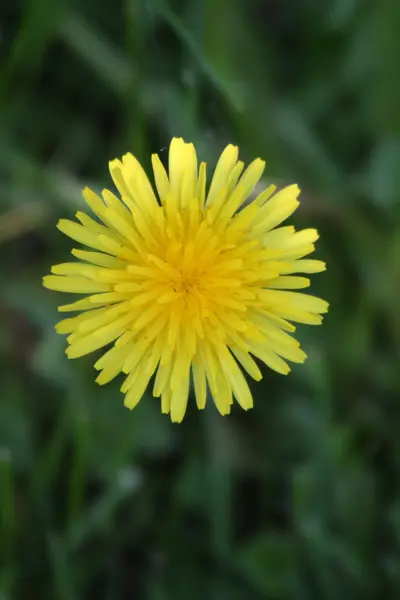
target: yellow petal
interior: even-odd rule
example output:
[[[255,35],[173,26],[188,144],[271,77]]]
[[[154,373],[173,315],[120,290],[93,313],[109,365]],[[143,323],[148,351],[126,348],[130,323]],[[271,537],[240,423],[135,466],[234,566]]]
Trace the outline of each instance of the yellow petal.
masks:
[[[119,260],[112,256],[99,252],[95,252],[76,249],[72,249],[71,254],[83,261],[96,265],[104,267],[109,268],[117,269],[124,268],[127,264],[120,260]]]
[[[125,398],[124,402],[125,406],[131,410],[138,404],[147,388],[151,376],[144,370],[137,372],[137,376],[127,392]]]
[[[77,223],[64,219],[60,219],[57,225],[57,228],[69,237],[82,244],[102,251],[107,251],[104,246],[100,241],[98,235],[97,235],[83,226]]]
[[[160,160],[159,156],[157,154],[153,154],[151,158],[155,180],[156,186],[161,202],[165,202],[170,188],[168,176],[166,171]]]
[[[238,158],[238,147],[229,144],[222,153],[217,163],[212,180],[211,181],[209,192],[207,198],[207,206],[211,207],[222,187],[227,187],[231,173],[235,166]]]
[[[250,345],[250,349],[252,353],[259,358],[268,366],[279,373],[286,375],[290,372],[290,369],[286,362],[275,353],[273,351],[254,342]]]
[[[257,196],[254,201],[255,204],[260,207],[264,205],[267,200],[273,195],[276,189],[276,185],[270,185]]]
[[[147,213],[151,213],[158,205],[154,192],[147,176],[144,170],[137,159],[130,153],[123,156],[122,165],[122,175],[129,191],[129,195],[135,200],[136,206],[142,208]]]
[[[245,411],[253,407],[253,400],[251,392],[243,374],[236,362],[226,347],[220,346],[216,348],[219,358],[220,366],[230,381],[232,386],[234,395],[241,406]]]
[[[195,358],[192,362],[192,368],[195,396],[198,409],[204,409],[206,404],[206,378],[204,370],[199,359]]]
[[[204,205],[205,201],[206,187],[206,163],[202,162],[199,168],[198,180],[197,181],[195,195],[199,203],[201,209]]]
[[[73,303],[59,306],[58,309],[59,312],[71,312],[84,310],[84,311],[88,310],[92,310],[94,307],[92,302],[91,301],[91,297],[89,297],[77,301]]]
[[[275,278],[268,281],[268,288],[275,289],[300,289],[305,288],[310,286],[310,281],[308,278],[300,277],[293,277],[282,276]]]
[[[248,353],[235,346],[231,346],[230,349],[236,357],[237,359],[249,374],[252,378],[258,381],[262,379],[262,374],[259,368],[256,363]]]
[[[186,411],[188,399],[189,389],[189,373],[187,373],[185,377],[182,378],[179,387],[174,391],[172,391],[170,402],[170,409],[171,421],[178,423],[182,421]]]
[[[297,260],[292,263],[288,263],[285,267],[283,271],[285,273],[316,273],[321,272],[326,270],[326,266],[325,262],[318,260],[308,260],[305,259],[301,260]]]
[[[110,290],[110,284],[90,280],[83,277],[54,276],[50,275],[43,278],[43,283],[44,287],[57,291],[61,291],[71,293],[86,293],[101,292]]]

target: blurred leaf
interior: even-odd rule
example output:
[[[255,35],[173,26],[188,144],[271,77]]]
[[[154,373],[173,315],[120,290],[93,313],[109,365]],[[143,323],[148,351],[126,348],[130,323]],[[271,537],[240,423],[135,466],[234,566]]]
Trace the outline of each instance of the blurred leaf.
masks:
[[[109,520],[113,515],[117,506],[123,501],[129,499],[141,486],[141,478],[140,473],[130,470],[126,470],[115,474],[115,480],[105,494],[88,507],[84,514],[81,514],[72,524],[65,541],[65,547],[70,551],[79,548],[88,539],[95,534],[103,529],[109,524]]]
[[[5,446],[0,446],[0,489],[2,490],[0,500],[0,528],[1,534],[0,552],[2,568],[0,572],[0,593],[4,598],[11,597],[11,592],[16,574],[15,549],[15,545],[17,533],[15,507],[16,497],[14,483],[14,476],[13,459],[11,451]]]
[[[297,584],[297,563],[295,547],[291,538],[284,534],[275,534],[271,533],[258,536],[252,540],[243,548],[238,551],[238,567],[253,584],[257,588],[271,599],[291,599]]]
[[[360,4],[360,0],[337,0],[332,3],[332,7],[330,17],[330,22],[333,27],[339,30],[347,26],[351,20],[355,15]]]
[[[208,78],[215,88],[227,102],[230,105],[239,113],[243,108],[239,91],[233,82],[224,80],[222,74],[214,69],[201,50],[191,33],[163,0],[154,0],[154,5],[158,14],[168,23],[181,40],[185,47],[195,59],[204,75]]]
[[[110,43],[79,15],[70,14],[62,23],[60,29],[60,34],[62,38],[81,59],[85,60],[90,67],[99,75],[107,86],[112,90],[118,93],[124,93],[127,89],[131,77],[133,66],[127,62],[125,56],[119,53]]]
[[[67,550],[62,539],[54,533],[48,534],[48,550],[51,561],[53,573],[54,587],[57,597],[61,600],[72,600],[75,598],[74,587],[75,589],[72,564],[67,555]]]
[[[375,203],[384,208],[398,207],[400,199],[400,172],[399,168],[400,160],[400,138],[395,138],[382,140],[381,144],[376,148],[372,158],[370,170],[369,183],[369,191]]]
[[[308,172],[315,182],[322,187],[329,187],[332,193],[337,192],[340,184],[340,176],[337,168],[319,139],[315,133],[294,106],[284,106],[280,105],[275,108],[273,122],[278,134],[298,165],[302,165],[306,173]]]
[[[50,0],[28,0],[25,4],[22,16],[22,22],[17,34],[14,39],[9,57],[6,66],[6,71],[5,76],[8,78],[22,71],[32,71],[38,67],[44,53],[48,44],[56,34],[58,25],[64,18],[70,0],[60,0],[55,4]]]
[[[22,471],[30,469],[35,457],[33,449],[32,426],[26,404],[25,391],[21,381],[14,377],[10,374],[7,378],[6,374],[2,376],[2,400],[0,404],[0,446],[3,450],[5,458],[10,461],[10,465],[17,471]]]

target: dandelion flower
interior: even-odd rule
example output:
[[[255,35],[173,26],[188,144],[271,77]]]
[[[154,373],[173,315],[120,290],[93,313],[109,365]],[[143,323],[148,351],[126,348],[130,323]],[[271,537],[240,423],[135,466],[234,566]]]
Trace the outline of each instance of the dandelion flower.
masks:
[[[72,249],[72,255],[79,260],[55,265],[44,279],[44,286],[57,291],[86,294],[84,298],[59,307],[59,311],[81,313],[56,324],[59,334],[68,334],[67,357],[76,358],[107,346],[106,352],[94,364],[99,373],[96,382],[104,385],[122,372],[126,377],[121,388],[128,408],[133,409],[139,402],[154,375],[153,396],[161,398],[161,410],[175,422],[182,421],[187,407],[190,384],[192,380],[197,407],[204,409],[208,388],[219,412],[224,416],[230,412],[234,397],[244,410],[252,408],[253,400],[243,369],[257,381],[263,377],[256,359],[279,373],[286,374],[290,371],[287,361],[302,363],[307,357],[291,334],[296,330],[291,322],[319,325],[328,306],[326,301],[294,290],[309,287],[309,278],[297,275],[314,273],[325,270],[324,262],[303,258],[313,251],[318,234],[314,228],[296,232],[292,226],[278,226],[298,208],[299,187],[291,185],[280,190],[270,186],[253,199],[252,193],[264,170],[264,162],[257,158],[244,171],[244,163],[238,160],[238,148],[230,144],[221,154],[207,191],[205,162],[198,165],[194,146],[175,137],[170,144],[168,175],[157,154],[152,156],[156,194],[139,162],[131,154],[110,162],[110,172],[120,197],[105,189],[100,196],[87,188],[83,192],[84,199],[94,214],[95,219],[80,211],[76,213],[77,222],[60,219],[58,229],[80,244],[91,249]]]

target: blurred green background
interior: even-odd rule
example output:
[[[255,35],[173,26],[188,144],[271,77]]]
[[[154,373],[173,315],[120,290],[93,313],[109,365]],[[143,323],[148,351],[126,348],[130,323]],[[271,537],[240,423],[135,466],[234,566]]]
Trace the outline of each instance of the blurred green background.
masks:
[[[117,0],[2,0],[0,16],[0,189],[0,434],[1,600],[133,600],[315,600],[400,598],[400,216],[400,5],[398,0]],[[303,203],[293,221],[297,226],[317,227],[322,235],[314,257],[328,261],[328,272],[313,277],[312,292],[327,299],[332,307],[322,327],[297,328],[309,360],[285,378],[265,369],[263,382],[253,387],[257,407],[248,414],[236,406],[231,417],[221,418],[212,406],[201,414],[191,407],[182,425],[173,425],[159,411],[159,401],[146,396],[132,414],[124,408],[118,381],[101,388],[94,383],[93,356],[71,362],[64,356],[65,340],[54,332],[59,296],[41,288],[41,278],[54,263],[65,261],[72,243],[55,229],[56,221],[82,207],[81,188],[111,186],[106,162],[130,150],[148,167],[150,154],[166,147],[173,135],[195,142],[201,158],[213,163],[227,142],[238,144],[246,161],[259,155],[268,161],[265,182],[300,183]]]

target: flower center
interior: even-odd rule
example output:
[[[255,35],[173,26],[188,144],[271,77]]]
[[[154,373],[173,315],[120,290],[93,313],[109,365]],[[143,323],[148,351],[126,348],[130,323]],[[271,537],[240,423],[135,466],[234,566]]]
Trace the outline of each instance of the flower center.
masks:
[[[199,283],[198,278],[191,276],[187,274],[181,274],[181,278],[177,278],[177,279],[174,283],[173,287],[175,292],[180,293],[184,293],[189,294],[193,292],[194,290],[198,288]]]

